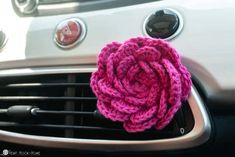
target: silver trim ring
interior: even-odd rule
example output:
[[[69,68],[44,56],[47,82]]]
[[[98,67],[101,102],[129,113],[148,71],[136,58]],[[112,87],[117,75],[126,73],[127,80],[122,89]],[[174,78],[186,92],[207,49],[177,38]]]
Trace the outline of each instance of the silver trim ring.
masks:
[[[143,33],[144,35],[149,37],[152,38],[154,37],[152,37],[147,33],[146,29],[146,25],[151,15],[152,15],[156,12],[163,9],[165,10],[169,10],[173,12],[178,16],[179,20],[179,26],[176,32],[169,37],[167,38],[162,39],[165,40],[170,40],[174,38],[178,35],[179,35],[179,34],[182,30],[184,25],[183,20],[183,19],[180,13],[174,9],[168,8],[160,8],[156,10],[148,15],[145,19],[143,23],[143,28],[142,26]]]
[[[3,38],[4,38],[2,43],[0,43],[1,44],[0,47],[0,51],[1,53],[4,48],[8,40],[8,36],[6,34],[3,29],[0,28],[0,32],[2,32],[2,34]]]
[[[65,20],[64,20],[57,25],[54,32],[53,31],[54,41],[58,47],[65,49],[68,49],[74,47],[79,43],[81,43],[84,39],[86,35],[87,31],[85,23],[83,22],[84,21],[78,18],[70,18]],[[68,22],[69,21],[73,21],[77,23],[80,27],[81,31],[80,29],[81,33],[78,39],[73,43],[69,45],[61,45],[57,40],[57,35],[56,33],[58,26],[64,23]]]
[[[22,13],[26,14],[30,14],[36,11],[39,4],[39,0],[27,0],[25,4],[23,4],[23,5],[18,2],[18,0],[14,0],[17,7],[20,11]],[[35,6],[29,10],[27,10],[28,5],[33,1],[35,1]]]
[[[105,140],[85,139],[53,137],[43,136],[30,135],[0,130],[0,141],[10,142],[20,144],[45,147],[64,148],[70,148],[79,150],[108,151],[114,152],[115,151],[148,151],[171,150],[182,149],[195,147],[200,145],[204,143],[209,139],[211,132],[211,126],[210,121],[202,100],[194,87],[192,87],[191,91],[191,95],[188,101],[194,118],[195,124],[192,130],[188,133],[182,136],[173,138],[159,139],[153,140],[135,141],[131,140],[127,141],[121,140]],[[70,73],[76,73],[93,72],[96,68],[93,66],[72,66],[68,67],[50,67],[42,68],[22,69],[18,69],[4,70],[0,71],[0,76],[15,76],[34,75],[47,74]]]

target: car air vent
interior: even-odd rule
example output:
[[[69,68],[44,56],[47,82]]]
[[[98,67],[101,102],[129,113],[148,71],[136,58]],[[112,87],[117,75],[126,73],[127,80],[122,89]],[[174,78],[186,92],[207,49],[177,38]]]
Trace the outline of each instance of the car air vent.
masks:
[[[122,140],[140,140],[161,139],[177,137],[186,134],[192,130],[194,126],[194,119],[190,108],[188,102],[184,102],[183,107],[178,112],[171,123],[164,130],[158,131],[154,129],[150,129],[142,133],[128,133],[123,129],[122,125],[116,122],[115,123],[102,117],[99,113],[96,107],[96,103],[97,99],[90,89],[89,82],[91,73],[66,73],[64,74],[47,74],[23,76],[5,77],[0,77],[0,130],[8,131],[17,133],[21,133],[29,135],[34,135],[56,137],[76,138],[83,139],[99,139]],[[36,115],[21,116],[3,112],[7,109],[30,107],[34,108]]]

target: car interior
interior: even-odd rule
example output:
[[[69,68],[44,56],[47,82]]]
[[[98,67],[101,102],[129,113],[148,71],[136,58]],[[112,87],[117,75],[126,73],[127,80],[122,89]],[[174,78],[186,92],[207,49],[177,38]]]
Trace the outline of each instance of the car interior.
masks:
[[[0,7],[0,150],[0,156],[101,156],[105,157],[134,156],[162,157],[234,156],[235,140],[235,40],[235,1],[229,0],[87,0],[0,0]],[[146,97],[139,94],[133,94],[136,98],[131,100],[127,98],[131,91],[144,89],[148,82],[149,93],[156,93],[157,98],[159,89],[149,82],[151,77],[146,67],[153,67],[151,63],[158,57],[171,52],[177,53],[167,56],[174,66],[183,67],[187,74],[181,76],[182,70],[176,69],[180,74],[175,73],[171,74],[164,61],[159,61],[159,67],[165,67],[169,80],[164,83],[159,83],[161,87],[173,89],[172,78],[177,77],[183,78],[190,77],[188,83],[182,82],[182,89],[175,87],[175,98],[181,100],[176,111],[171,111],[172,119],[168,120],[166,126],[159,127],[145,126],[148,120],[134,124],[138,119],[133,117],[144,117],[144,112],[139,112],[140,108],[148,108],[146,102],[142,103],[139,98]],[[134,76],[137,81],[135,89],[123,80],[131,77],[128,71],[131,60],[124,64],[125,56],[117,56],[123,52],[119,49],[125,49],[125,53],[131,53],[136,58],[143,60],[148,58],[148,62],[138,61],[133,67],[141,67],[144,72]],[[112,110],[118,97],[118,102],[129,102],[115,105],[126,105],[131,102],[146,106],[136,106],[127,111],[125,106],[118,111]],[[139,46],[144,44],[157,43],[160,48],[156,50],[152,48],[140,49],[130,52],[135,41]],[[185,92],[183,85],[190,85],[188,97],[183,99],[177,97],[177,93]],[[114,95],[116,90],[111,90],[111,86],[127,94],[123,97]],[[114,83],[113,73],[117,73],[115,77],[123,79],[119,86]],[[171,109],[173,99],[168,99],[165,113]],[[154,103],[155,109],[160,110],[161,99],[159,103]],[[111,108],[102,108],[106,102],[110,102]],[[131,116],[132,112],[138,112],[138,116]],[[150,51],[157,57],[149,57]],[[106,85],[109,80],[115,85]],[[160,116],[160,111],[156,112],[156,117]],[[141,50],[146,58],[140,55]],[[104,75],[104,68],[108,69]],[[107,81],[102,85],[102,80]],[[171,97],[171,93],[165,97]],[[165,45],[165,50],[161,45]],[[157,82],[161,82],[158,77]],[[128,48],[124,47],[129,44]]]

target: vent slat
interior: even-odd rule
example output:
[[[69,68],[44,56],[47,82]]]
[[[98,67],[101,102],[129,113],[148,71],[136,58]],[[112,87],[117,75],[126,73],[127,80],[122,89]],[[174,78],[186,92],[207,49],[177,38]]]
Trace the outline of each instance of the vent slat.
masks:
[[[49,110],[51,111],[47,110],[48,111],[44,110],[39,110],[34,112],[36,113],[36,114],[40,116],[41,115],[50,115],[48,114],[57,115],[84,115],[89,116],[87,115],[92,116],[96,115],[95,114],[95,110],[94,112],[89,112],[81,111],[83,112],[79,111],[81,112],[77,111],[55,111]]]
[[[124,129],[118,128],[99,127],[95,126],[86,126],[68,125],[63,125],[45,124],[23,124],[11,122],[0,122],[0,127],[17,128],[35,128],[33,129],[40,128],[47,128],[64,129],[71,129],[93,131],[104,131],[118,132],[122,132],[126,133],[126,131]],[[172,131],[164,131],[164,132],[153,130],[148,130],[144,132],[147,133],[152,133],[156,135],[168,135],[172,136],[173,135]]]
[[[17,84],[14,84],[0,85],[0,88],[37,88],[52,87],[76,87],[85,86],[89,86],[89,83],[21,83]]]
[[[83,101],[92,100],[97,100],[97,98],[95,97],[53,97],[37,96],[1,96],[0,99],[0,101],[18,101],[22,100],[27,101],[27,100],[42,101],[54,100],[57,101],[68,101],[73,100],[75,101],[80,100],[78,101],[85,100]]]
[[[0,122],[0,126],[9,127],[15,127],[20,128],[18,127],[34,128],[48,128],[65,129],[75,129],[88,130],[92,130],[96,131],[94,130],[109,131],[124,131],[123,129],[111,128],[99,127],[89,126],[85,126],[69,125],[61,125],[45,124],[25,124],[10,122]]]

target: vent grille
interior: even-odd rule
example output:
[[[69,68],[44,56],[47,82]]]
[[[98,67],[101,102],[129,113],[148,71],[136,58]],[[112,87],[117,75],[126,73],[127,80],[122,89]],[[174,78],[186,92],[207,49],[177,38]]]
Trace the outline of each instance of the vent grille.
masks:
[[[97,113],[96,102],[97,100],[95,96],[92,92],[89,85],[90,73],[67,73],[65,74],[51,74],[26,76],[6,77],[0,78],[0,109],[6,109],[12,106],[23,105],[37,106],[40,110],[36,116],[20,118],[15,118],[0,112],[0,130],[5,130],[24,134],[45,136],[73,138],[96,139],[127,140],[139,140],[160,139],[176,137],[186,134],[191,131],[194,125],[194,119],[190,108],[187,102],[184,102],[183,106],[177,113],[173,120],[164,130],[158,131],[150,129],[142,133],[127,133],[123,128],[121,123],[113,122],[104,118]]]

